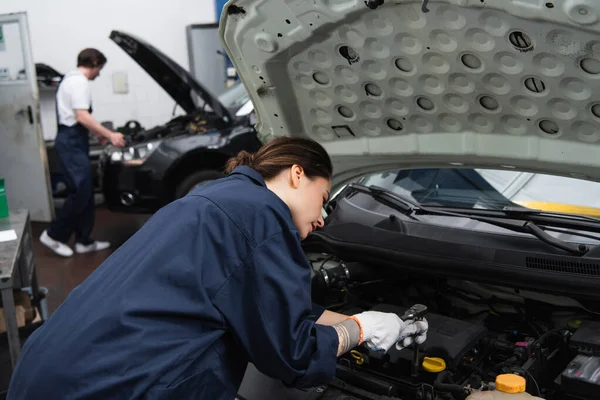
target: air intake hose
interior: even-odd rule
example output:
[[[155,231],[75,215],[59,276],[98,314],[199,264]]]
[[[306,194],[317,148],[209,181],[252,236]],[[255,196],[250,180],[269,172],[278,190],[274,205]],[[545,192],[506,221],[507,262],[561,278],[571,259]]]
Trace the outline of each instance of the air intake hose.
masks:
[[[313,286],[325,289],[337,288],[338,289],[342,288],[347,284],[351,282],[364,282],[373,279],[374,275],[372,269],[360,263],[356,262],[346,263],[342,261],[330,261],[322,263],[314,262],[312,268],[317,268],[312,279]]]

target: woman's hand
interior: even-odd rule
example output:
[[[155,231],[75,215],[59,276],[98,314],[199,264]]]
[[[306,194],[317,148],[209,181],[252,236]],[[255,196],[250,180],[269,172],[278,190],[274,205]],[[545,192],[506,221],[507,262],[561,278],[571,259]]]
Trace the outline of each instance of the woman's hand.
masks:
[[[367,311],[354,316],[361,325],[363,332],[363,340],[368,347],[372,350],[380,350],[387,351],[396,343],[402,332],[406,328],[406,324],[394,313],[387,313],[375,311]]]
[[[333,325],[338,334],[339,341],[338,352],[338,356],[350,350],[356,346],[364,342],[367,347],[374,351],[388,351],[395,343],[398,350],[408,346],[415,342],[421,344],[426,340],[426,335],[428,328],[428,324],[426,320],[416,321],[402,321],[395,313],[387,313],[375,311],[367,311],[350,317],[342,322]],[[333,318],[343,314],[332,313],[332,315],[324,315],[318,320]]]
[[[364,334],[364,342],[371,350],[387,352],[395,343],[397,349],[400,350],[414,343],[422,344],[426,339],[426,335],[428,328],[428,322],[424,319],[417,321],[410,320],[405,322],[394,313],[386,313],[374,311],[369,311],[358,314],[354,316],[361,324]]]

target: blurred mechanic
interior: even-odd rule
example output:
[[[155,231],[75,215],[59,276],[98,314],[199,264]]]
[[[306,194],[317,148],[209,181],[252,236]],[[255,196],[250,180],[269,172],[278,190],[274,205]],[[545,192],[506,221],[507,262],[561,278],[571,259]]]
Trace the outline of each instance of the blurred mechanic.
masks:
[[[114,146],[124,147],[124,135],[105,128],[92,117],[92,107],[90,81],[98,77],[107,60],[101,52],[90,47],[78,53],[77,69],[66,74],[60,85],[56,96],[57,106],[58,130],[55,142],[55,147],[68,187],[68,196],[58,216],[42,234],[39,240],[58,255],[69,257],[73,255],[73,251],[67,244],[72,234],[75,233],[75,252],[84,253],[106,249],[111,245],[107,242],[95,241],[91,236],[95,216],[93,178],[89,153],[89,132],[106,139]]]
[[[325,310],[311,302],[311,267],[301,247],[301,240],[323,224],[322,207],[329,197],[332,164],[325,150],[316,142],[300,138],[279,138],[265,145],[255,155],[243,152],[228,162],[229,176],[206,184],[161,209],[133,236],[72,292],[63,304],[26,341],[11,381],[8,398],[17,400],[44,399],[234,399],[249,361],[265,374],[293,386],[304,387],[324,384],[333,379],[337,357],[363,342],[371,348],[386,351],[400,339],[400,346],[425,341],[427,321],[403,322],[395,313],[365,312],[350,317]]]

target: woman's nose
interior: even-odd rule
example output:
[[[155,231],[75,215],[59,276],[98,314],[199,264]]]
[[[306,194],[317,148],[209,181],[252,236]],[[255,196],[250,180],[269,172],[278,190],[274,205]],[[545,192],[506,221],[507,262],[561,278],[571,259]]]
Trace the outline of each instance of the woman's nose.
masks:
[[[324,220],[322,216],[320,217],[319,218],[317,222],[318,227],[320,228],[324,226]]]

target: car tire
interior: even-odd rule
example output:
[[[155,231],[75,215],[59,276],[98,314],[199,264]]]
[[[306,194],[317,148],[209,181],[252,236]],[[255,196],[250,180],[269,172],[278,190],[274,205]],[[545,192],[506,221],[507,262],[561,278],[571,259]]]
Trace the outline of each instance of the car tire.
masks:
[[[206,170],[202,171],[198,171],[193,173],[184,179],[177,187],[175,191],[175,199],[178,199],[186,195],[194,189],[199,186],[210,181],[224,177],[224,174],[218,171],[214,170]]]

